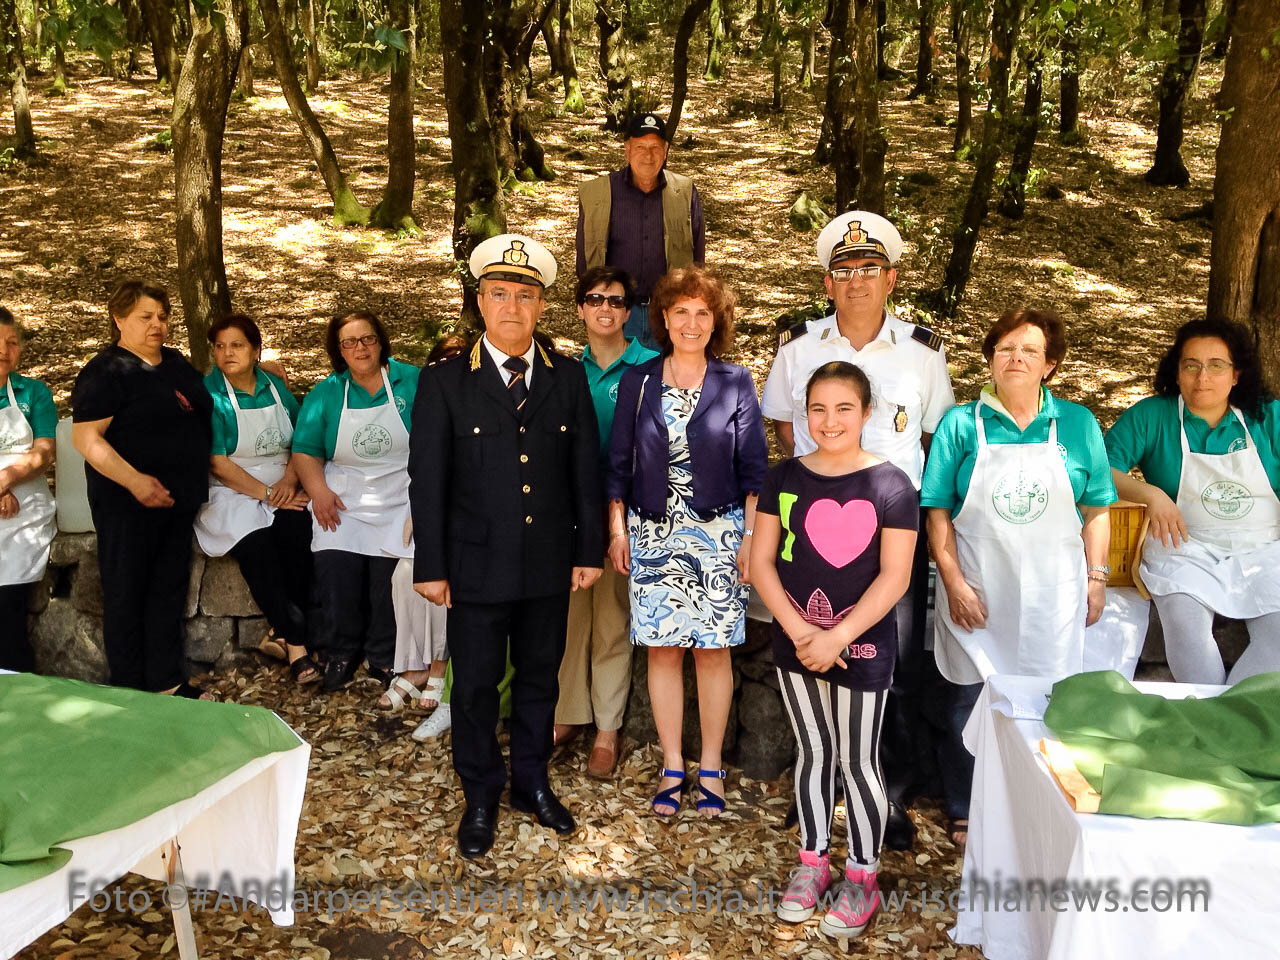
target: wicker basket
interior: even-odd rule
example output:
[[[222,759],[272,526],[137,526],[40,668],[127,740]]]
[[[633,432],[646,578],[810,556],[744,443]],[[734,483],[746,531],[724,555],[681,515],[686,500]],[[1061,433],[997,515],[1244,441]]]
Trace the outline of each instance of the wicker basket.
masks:
[[[1109,562],[1111,572],[1108,582],[1109,587],[1135,586],[1145,599],[1149,596],[1137,573],[1148,528],[1146,505],[1120,500],[1110,505],[1110,539]]]

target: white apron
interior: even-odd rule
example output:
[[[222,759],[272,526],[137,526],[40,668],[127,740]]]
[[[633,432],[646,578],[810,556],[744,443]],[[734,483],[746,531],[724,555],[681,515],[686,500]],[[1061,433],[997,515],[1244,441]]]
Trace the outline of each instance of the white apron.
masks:
[[[280,481],[287,470],[293,430],[287,411],[269,377],[267,381],[275,401],[273,406],[256,409],[241,409],[230,382],[224,377],[225,387],[236,415],[238,437],[236,449],[230,455],[230,460],[263,484],[272,485]],[[201,549],[208,557],[224,556],[245,536],[272,525],[275,509],[266,503],[231,489],[215,478],[211,478],[209,498],[196,516],[195,533]]]
[[[347,402],[350,384],[346,386],[333,458],[325,464],[325,480],[329,487],[343,502],[347,509],[339,512],[340,525],[333,531],[324,531],[317,522],[313,524],[312,551],[339,550],[371,556],[411,558],[414,550],[412,539],[407,547],[403,542],[405,524],[409,516],[408,476],[409,434],[400,416],[387,372],[384,367],[381,372],[387,403],[363,410],[349,409]]]
[[[1057,439],[1057,420],[1051,421],[1047,443],[988,445],[982,416],[975,410],[978,448],[969,490],[954,521],[959,566],[987,610],[986,625],[969,633],[952,621],[945,587],[939,578],[935,608],[935,658],[944,677],[957,684],[978,683],[995,674],[1018,674],[1059,679],[1083,671],[1084,636],[1087,607],[1087,576],[1080,521],[1069,476]]]
[[[1179,414],[1182,463],[1176,501],[1191,538],[1174,549],[1151,536],[1145,542],[1140,572],[1143,582],[1153,596],[1187,593],[1221,615],[1245,620],[1280,611],[1280,505],[1246,425],[1243,449],[1219,455],[1190,453],[1185,430],[1185,404],[1179,396]],[[1232,406],[1231,413],[1245,426],[1241,412]]]
[[[50,545],[56,532],[56,506],[44,474],[39,474],[13,486],[10,491],[20,503],[17,516],[0,520],[0,587],[35,582],[43,577],[48,559]],[[0,411],[0,469],[10,465],[32,450],[34,442],[34,433],[18,406],[11,378],[5,378],[8,406]]]

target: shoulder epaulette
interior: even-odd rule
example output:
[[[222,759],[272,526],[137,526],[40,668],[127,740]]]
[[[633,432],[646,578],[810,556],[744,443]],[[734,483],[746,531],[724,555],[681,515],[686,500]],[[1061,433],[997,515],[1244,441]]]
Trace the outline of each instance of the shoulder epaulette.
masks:
[[[807,322],[803,321],[790,327],[780,334],[778,344],[779,349],[795,339],[805,334],[808,329]]]
[[[939,334],[927,327],[915,323],[911,335],[913,339],[923,344],[930,349],[936,351],[941,349],[944,343],[943,337]]]

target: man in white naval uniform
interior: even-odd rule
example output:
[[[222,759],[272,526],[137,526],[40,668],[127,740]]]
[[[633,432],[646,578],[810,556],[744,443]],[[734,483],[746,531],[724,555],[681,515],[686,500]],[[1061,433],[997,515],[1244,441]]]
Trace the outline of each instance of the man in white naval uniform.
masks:
[[[929,441],[944,413],[955,403],[941,337],[927,328],[898,319],[884,307],[895,284],[903,242],[896,228],[881,215],[853,210],[833,219],[819,235],[816,254],[826,273],[823,283],[836,311],[823,319],[798,324],[784,332],[761,399],[764,416],[773,420],[780,445],[787,454],[801,456],[817,449],[808,429],[804,392],[811,373],[824,363],[840,360],[857,364],[870,377],[874,406],[862,437],[863,448],[899,466],[919,490]],[[914,791],[922,788],[934,761],[932,739],[920,713],[927,682],[931,680],[932,658],[923,656],[927,571],[927,543],[920,537],[911,587],[896,607],[900,651],[885,715],[881,754],[891,805],[885,844],[894,849],[910,848],[915,830],[904,809]]]

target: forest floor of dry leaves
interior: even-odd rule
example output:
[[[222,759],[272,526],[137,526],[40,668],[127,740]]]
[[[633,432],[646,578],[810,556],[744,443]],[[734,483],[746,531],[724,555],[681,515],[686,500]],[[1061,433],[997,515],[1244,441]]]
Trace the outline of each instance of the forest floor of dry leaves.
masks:
[[[556,761],[552,782],[579,818],[579,832],[563,840],[505,808],[492,858],[472,864],[457,857],[453,833],[461,803],[445,740],[421,746],[407,738],[418,717],[380,714],[368,684],[328,698],[300,692],[264,666],[217,678],[222,695],[275,708],[314,748],[297,849],[299,888],[507,885],[534,891],[571,883],[690,882],[744,892],[785,885],[798,840],[780,827],[790,799],[790,779],[760,783],[730,773],[728,814],[706,822],[687,809],[670,825],[646,813],[660,758],[653,747],[631,749],[612,785],[586,779],[582,747]],[[979,345],[989,319],[1019,302],[1054,307],[1068,320],[1072,348],[1054,390],[1092,407],[1105,424],[1146,391],[1158,352],[1174,327],[1201,312],[1207,287],[1210,224],[1188,214],[1210,200],[1217,133],[1206,79],[1189,106],[1184,158],[1193,177],[1187,190],[1154,188],[1142,181],[1155,141],[1150,79],[1115,71],[1086,74],[1085,89],[1095,92],[1083,144],[1066,147],[1045,131],[1033,162],[1039,185],[1019,223],[992,214],[984,229],[960,318],[935,324],[945,337],[959,398],[971,399],[984,377]],[[438,59],[422,71],[416,119],[419,241],[329,225],[329,200],[275,83],[259,74],[256,97],[232,104],[224,158],[225,256],[235,304],[261,321],[269,348],[284,357],[299,388],[328,373],[322,343],[325,319],[339,309],[366,305],[387,319],[399,356],[418,362],[457,313],[459,290],[451,262],[452,184]],[[107,291],[126,276],[154,277],[176,290],[172,156],[149,148],[169,123],[170,99],[149,83],[100,78],[83,61],[66,98],[47,97],[48,78],[33,77],[33,111],[43,162],[0,173],[0,298],[31,330],[23,372],[48,380],[64,413],[75,372],[105,341]],[[780,314],[811,303],[822,286],[811,234],[788,226],[787,210],[802,189],[830,203],[830,173],[810,160],[821,112],[810,93],[791,88],[783,115],[770,113],[765,63],[735,59],[717,85],[695,76],[669,165],[696,178],[706,208],[707,256],[741,295],[736,356],[764,383]],[[633,913],[537,911],[531,904],[516,915],[470,913],[303,915],[292,929],[274,929],[264,914],[223,910],[196,917],[203,956],[265,958],[588,955],[651,958],[836,955],[842,945],[821,939],[815,920],[793,927],[758,912]],[[938,285],[949,248],[949,225],[967,190],[973,166],[950,156],[953,89],[934,102],[908,101],[906,79],[885,85],[883,115],[888,134],[889,212],[907,239],[895,304],[908,317],[919,294]],[[535,64],[534,118],[559,179],[519,190],[509,198],[508,224],[549,244],[566,278],[551,293],[546,323],[565,349],[582,338],[572,307],[571,271],[577,184],[621,164],[621,147],[598,126],[599,83],[583,70],[591,116],[560,116],[545,60]],[[385,84],[349,76],[328,81],[312,99],[361,200],[376,203],[385,177]],[[177,956],[165,916],[95,915],[85,907],[19,956],[33,958]],[[934,805],[913,811],[920,833],[913,854],[885,853],[882,885],[909,890],[956,887],[960,865]],[[849,950],[856,956],[978,957],[947,938],[953,914],[884,914]]]

